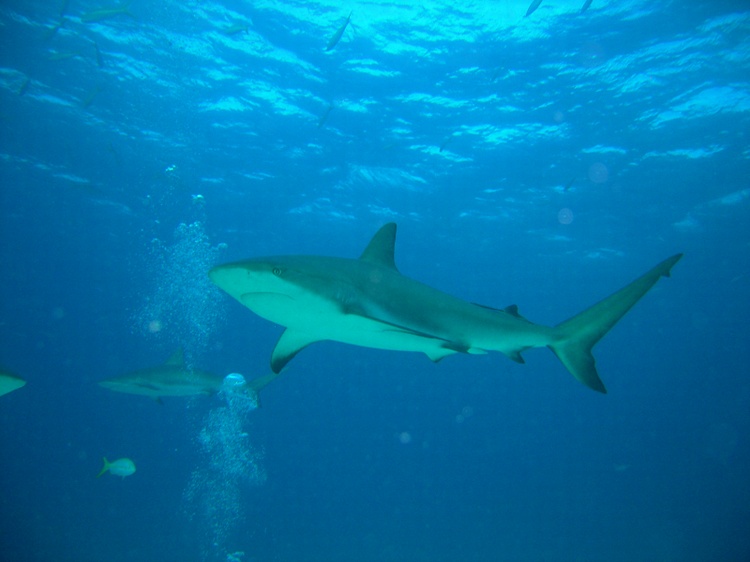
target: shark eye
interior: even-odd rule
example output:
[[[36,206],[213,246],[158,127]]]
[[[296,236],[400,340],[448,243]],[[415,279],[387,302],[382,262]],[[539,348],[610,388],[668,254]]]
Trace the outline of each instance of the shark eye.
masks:
[[[281,268],[275,267],[272,270],[273,275],[277,276],[278,277],[282,277],[283,270]]]

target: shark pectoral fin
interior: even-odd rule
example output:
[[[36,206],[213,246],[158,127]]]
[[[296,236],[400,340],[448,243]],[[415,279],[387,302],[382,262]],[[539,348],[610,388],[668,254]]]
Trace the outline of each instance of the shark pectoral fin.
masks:
[[[297,353],[309,345],[319,340],[312,337],[304,333],[286,329],[282,334],[277,343],[273,351],[271,359],[271,368],[274,373],[278,374]]]

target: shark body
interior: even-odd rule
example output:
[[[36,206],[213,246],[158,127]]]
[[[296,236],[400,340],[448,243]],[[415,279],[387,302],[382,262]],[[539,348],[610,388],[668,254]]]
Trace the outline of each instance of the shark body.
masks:
[[[222,388],[224,378],[209,372],[197,369],[190,369],[185,364],[182,349],[178,349],[164,364],[153,367],[138,370],[98,382],[100,386],[118,392],[146,396],[159,401],[162,397],[169,396],[179,397],[209,395],[219,392]],[[257,400],[257,393],[278,375],[260,377],[249,382],[246,392],[252,392]]]
[[[678,254],[665,260],[631,283],[578,315],[554,327],[535,324],[522,317],[515,305],[500,310],[467,302],[404,276],[397,270],[394,260],[396,225],[389,222],[377,232],[359,259],[318,256],[283,256],[258,258],[217,266],[208,273],[214,283],[256,314],[286,328],[275,347],[271,359],[272,372],[277,373],[303,348],[318,341],[329,340],[379,349],[423,352],[434,362],[456,353],[481,354],[497,350],[517,362],[523,363],[521,353],[529,348],[549,347],[573,376],[595,391],[607,392],[597,373],[591,349],[638,300],[663,276],[668,276],[672,267],[683,255]]]

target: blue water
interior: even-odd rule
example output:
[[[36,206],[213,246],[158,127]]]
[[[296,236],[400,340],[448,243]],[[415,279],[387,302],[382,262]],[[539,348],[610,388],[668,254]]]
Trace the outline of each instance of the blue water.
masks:
[[[597,0],[581,15],[582,0],[546,0],[527,18],[528,0],[391,2],[134,0],[126,13],[87,23],[81,16],[102,7],[97,0],[63,2],[7,0],[0,10],[0,364],[27,380],[26,386],[0,398],[0,559],[44,561],[740,561],[750,559],[750,350],[750,12],[746,1]],[[262,394],[261,409],[240,408],[226,395],[152,400],[102,389],[97,381],[162,362],[182,345],[190,363],[218,374],[264,375],[281,328],[256,316],[209,283],[205,271],[218,263],[255,256],[301,253],[357,257],[381,224],[397,221],[396,263],[404,274],[467,300],[498,307],[514,304],[532,321],[553,326],[614,291],[671,254],[686,256],[594,349],[607,396],[578,384],[548,350],[528,350],[522,366],[499,354],[452,356],[435,365],[421,354],[365,349],[325,341],[303,350]],[[138,468],[133,476],[96,478],[102,459],[131,458]],[[351,11],[351,20],[337,45],[325,48]]]

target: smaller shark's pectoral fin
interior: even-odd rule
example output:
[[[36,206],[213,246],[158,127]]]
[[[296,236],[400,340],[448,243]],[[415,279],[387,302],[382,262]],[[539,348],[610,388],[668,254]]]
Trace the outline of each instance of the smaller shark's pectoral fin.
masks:
[[[286,329],[282,334],[277,343],[273,351],[271,359],[271,368],[274,373],[278,374],[286,365],[290,361],[295,357],[297,353],[309,345],[319,340],[315,339],[304,333]]]

